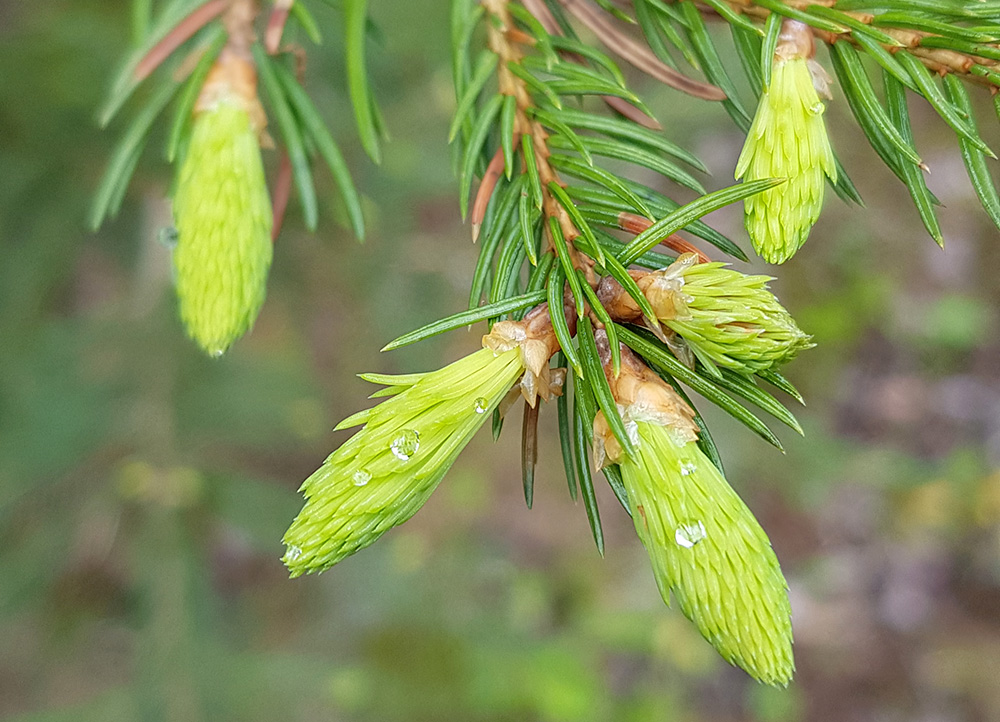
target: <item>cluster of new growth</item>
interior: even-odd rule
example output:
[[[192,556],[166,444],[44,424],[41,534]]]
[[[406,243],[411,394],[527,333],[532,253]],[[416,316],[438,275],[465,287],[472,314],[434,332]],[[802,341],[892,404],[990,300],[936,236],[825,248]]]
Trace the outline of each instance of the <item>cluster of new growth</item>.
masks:
[[[802,402],[780,368],[813,344],[767,287],[769,277],[736,271],[712,256],[748,260],[739,244],[701,220],[715,209],[742,201],[749,244],[763,261],[779,265],[800,251],[821,214],[827,184],[848,203],[861,201],[827,134],[824,103],[838,97],[880,159],[901,180],[930,236],[943,243],[924,164],[914,145],[906,91],[924,99],[955,132],[968,175],[985,211],[1000,226],[1000,200],[988,165],[995,157],[979,135],[970,90],[1000,88],[1000,3],[993,0],[631,0],[452,0],[452,58],[456,105],[449,136],[457,149],[461,209],[480,254],[472,274],[469,308],[392,341],[389,350],[484,320],[489,326],[479,350],[432,373],[362,376],[381,386],[379,403],[344,420],[337,429],[361,427],[302,484],[305,505],[286,533],[284,561],[293,576],[324,571],[419,511],[473,435],[490,419],[496,437],[518,401],[522,401],[522,483],[529,508],[533,499],[539,410],[554,407],[570,496],[582,500],[599,551],[605,546],[592,475],[600,470],[633,522],[664,601],[672,599],[723,657],[767,684],[786,685],[794,672],[789,601],[784,577],[766,534],[727,480],[713,438],[686,391],[695,391],[780,449],[780,441],[747,403],[801,433],[795,417],[763,384]],[[108,123],[143,84],[154,86],[111,160],[94,207],[94,226],[117,213],[155,120],[174,102],[165,156],[174,164],[172,254],[180,320],[192,340],[214,358],[251,330],[265,299],[272,249],[294,187],[308,227],[318,224],[312,162],[318,158],[334,176],[355,235],[364,236],[361,202],[336,141],[304,87],[308,55],[299,41],[322,42],[321,26],[305,0],[181,0],[168,5],[113,87],[101,120]],[[747,136],[742,152],[732,162],[736,184],[710,192],[702,185],[703,162],[670,138],[626,80],[620,61],[675,90],[679,99],[718,104]],[[367,0],[343,0],[334,30],[343,34],[346,79],[361,144],[375,163],[381,158],[382,120],[366,74]],[[745,76],[742,93],[726,64],[739,64]],[[645,183],[620,168],[642,169]],[[816,50],[824,47],[831,78]]]

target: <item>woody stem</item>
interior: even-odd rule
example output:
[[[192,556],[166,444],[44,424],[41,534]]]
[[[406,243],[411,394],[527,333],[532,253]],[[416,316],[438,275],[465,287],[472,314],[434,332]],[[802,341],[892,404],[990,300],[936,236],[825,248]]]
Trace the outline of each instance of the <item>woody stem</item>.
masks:
[[[925,39],[939,37],[934,33],[906,28],[897,28],[881,25],[878,30],[895,40],[897,44],[882,44],[883,48],[892,54],[904,49],[915,56],[929,69],[941,75],[952,73],[959,75],[970,82],[996,87],[988,78],[973,72],[976,67],[1000,73],[1000,60],[976,56],[950,49],[922,45]],[[772,11],[758,5],[752,0],[724,0],[734,11],[758,19],[766,19]],[[841,41],[857,44],[849,28],[836,32],[810,27],[812,34],[818,39],[829,45]],[[791,9],[804,10],[811,5],[832,7],[836,0],[783,0]],[[865,25],[872,25],[876,16],[871,13],[844,10],[844,14]],[[716,15],[710,6],[699,4],[699,10],[708,15]]]
[[[596,286],[597,279],[594,274],[592,261],[575,248],[574,241],[580,234],[568,213],[548,189],[549,182],[553,182],[561,187],[565,186],[549,162],[550,152],[547,143],[548,133],[538,121],[530,117],[529,111],[534,105],[527,85],[510,70],[509,63],[519,63],[523,56],[517,40],[524,36],[515,27],[507,6],[507,0],[483,0],[483,4],[489,14],[493,16],[494,22],[488,24],[488,45],[498,56],[498,81],[501,94],[515,97],[517,106],[514,128],[515,140],[526,134],[531,138],[537,168],[542,187],[543,205],[542,209],[546,219],[556,219],[574,267],[583,271],[591,285]],[[547,231],[551,251],[558,240]],[[549,224],[542,224],[547,229]]]

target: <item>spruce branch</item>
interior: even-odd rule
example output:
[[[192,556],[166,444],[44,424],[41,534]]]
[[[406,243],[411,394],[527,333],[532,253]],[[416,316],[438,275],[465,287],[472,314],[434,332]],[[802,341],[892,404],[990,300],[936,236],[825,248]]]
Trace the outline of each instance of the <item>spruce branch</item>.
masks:
[[[571,495],[579,488],[598,549],[603,555],[604,539],[588,461],[598,440],[619,450],[604,475],[625,509],[645,525],[644,509],[635,510],[620,466],[642,458],[628,404],[619,379],[625,374],[622,344],[638,352],[631,364],[674,385],[681,380],[780,449],[776,435],[736,397],[758,406],[798,431],[793,414],[750,379],[782,379],[774,369],[810,342],[765,287],[764,280],[724,269],[679,233],[691,233],[742,259],[739,247],[700,220],[706,213],[780,185],[785,179],[759,178],[709,194],[694,173],[705,170],[696,156],[665,139],[632,111],[609,117],[572,105],[574,96],[612,98],[645,112],[643,101],[629,89],[617,64],[598,45],[581,43],[574,27],[586,28],[617,55],[666,84],[704,99],[723,101],[738,116],[747,114],[717,86],[687,78],[614,24],[625,16],[611,5],[577,1],[483,0],[480,13],[466,0],[456,0],[452,19],[457,107],[450,134],[462,150],[460,196],[464,216],[475,174],[482,179],[471,201],[472,236],[481,248],[472,283],[470,309],[392,341],[391,349],[479,318],[489,318],[500,328],[538,297],[546,299],[524,318],[548,317],[551,335],[536,363],[553,375],[564,363],[572,372],[573,385],[563,384],[558,409],[562,456]],[[670,182],[694,190],[699,196],[685,205],[604,165],[605,158],[652,170]],[[522,418],[522,480],[526,503],[531,506],[536,480],[538,407],[531,403]],[[683,399],[693,430],[692,444],[722,469],[714,443],[698,412]],[[726,656],[764,681],[781,684],[790,676],[790,654],[778,667],[765,672],[736,655]],[[471,61],[472,25],[485,23],[487,51]],[[719,67],[704,37],[698,37],[698,52]],[[506,403],[495,410],[494,435],[499,432]],[[660,244],[675,252],[681,259],[653,251]],[[537,373],[523,377],[521,388],[532,385]],[[649,267],[653,272],[629,269],[633,263]],[[608,435],[594,433],[598,418]],[[619,241],[618,231],[632,236],[628,242]],[[710,79],[727,81],[723,71]],[[729,604],[720,596],[712,604]],[[606,20],[604,10],[619,20]]]
[[[930,236],[944,242],[907,107],[907,90],[924,98],[954,134],[977,195],[993,221],[1000,226],[1000,198],[988,163],[997,159],[980,134],[969,90],[1000,89],[1000,13],[996,4],[914,0],[454,0],[451,20],[456,110],[448,138],[456,143],[461,209],[480,251],[470,284],[470,307],[389,342],[386,351],[484,320],[490,326],[478,350],[430,374],[362,375],[383,386],[373,407],[349,416],[337,428],[362,427],[303,483],[304,506],[285,535],[285,562],[293,576],[323,571],[415,515],[489,416],[496,437],[511,406],[523,398],[521,468],[525,502],[534,504],[541,400],[554,403],[569,494],[580,497],[599,553],[605,545],[590,459],[632,519],[665,602],[673,595],[684,613],[723,657],[767,684],[786,685],[793,672],[787,587],[766,535],[727,481],[713,436],[686,391],[694,391],[781,451],[766,416],[802,434],[795,416],[764,384],[803,401],[780,369],[813,344],[767,286],[770,277],[742,273],[714,259],[716,252],[747,260],[739,245],[704,222],[706,214],[741,201],[751,242],[761,258],[779,264],[799,250],[819,216],[827,182],[845,199],[861,199],[833,151],[823,118],[829,78],[815,49],[826,45],[841,95],[876,154],[906,187]],[[117,213],[152,127],[176,96],[166,155],[177,166],[175,263],[181,316],[191,337],[216,356],[251,328],[264,299],[273,246],[295,187],[307,229],[314,230],[320,217],[313,162],[322,160],[338,187],[357,237],[364,233],[361,203],[340,149],[304,87],[308,53],[285,38],[290,23],[320,44],[319,27],[299,0],[179,0],[169,4],[122,70],[100,115],[105,124],[147,83],[152,91],[124,135],[94,202],[94,226]],[[621,60],[692,101],[718,102],[748,138],[734,168],[739,183],[712,191],[703,185],[704,164],[686,148],[669,140],[617,63]],[[378,164],[385,133],[367,73],[368,0],[342,0],[346,82],[361,148]],[[744,103],[708,21],[730,30],[757,109]],[[261,154],[275,145],[281,154],[269,194]],[[633,170],[655,173],[656,181],[639,182]],[[589,96],[608,106],[591,109]]]
[[[322,42],[316,21],[302,3],[278,0],[266,5],[255,0],[183,0],[166,4],[116,78],[100,114],[101,125],[109,123],[144,84],[154,87],[151,97],[139,108],[113,155],[95,198],[90,222],[95,231],[106,218],[117,215],[150,133],[168,105],[177,97],[164,154],[178,174],[172,200],[177,243],[173,256],[181,316],[189,334],[209,353],[217,356],[252,326],[263,301],[273,242],[280,231],[294,184],[306,226],[314,231],[318,221],[318,203],[312,168],[315,155],[326,165],[339,189],[352,228],[359,240],[365,235],[361,203],[340,148],[303,86],[307,55],[303,48],[282,41],[287,24],[296,22],[313,42]],[[370,122],[359,126],[367,148],[377,156],[377,113],[364,75],[363,49],[354,26],[366,23],[365,4],[353,1],[348,9],[347,49],[352,97]],[[274,135],[280,140],[280,157],[269,195],[260,152],[276,147]],[[258,21],[267,16],[264,43],[257,38]],[[268,132],[269,120],[277,133]]]
[[[995,178],[987,162],[995,158],[971,112],[954,93],[954,83],[988,89],[995,99],[1000,89],[1000,12],[994,3],[857,0],[675,0],[663,8],[679,8],[729,24],[754,95],[769,98],[773,51],[779,30],[791,22],[800,23],[820,45],[826,45],[841,92],[864,135],[883,162],[903,182],[928,233],[941,246],[945,241],[934,209],[938,202],[926,185],[924,173],[929,170],[920,157],[909,131],[911,123],[906,90],[926,100],[943,122],[955,131],[972,186],[990,218],[1000,228],[1000,216],[991,200],[998,195]],[[842,198],[860,201],[860,197],[835,155],[828,178]],[[788,242],[782,253],[764,253],[768,259],[780,262],[802,242],[801,233],[797,242]],[[672,10],[670,21],[679,27],[682,34],[690,32],[683,22],[695,16]],[[877,65],[886,79],[884,93],[877,92],[871,65]],[[638,19],[647,0],[632,2]],[[819,81],[816,88],[822,96],[825,85]],[[724,81],[719,84],[732,94],[732,89]],[[731,112],[743,130],[746,124]]]
[[[676,53],[723,93],[722,104],[740,128],[748,132],[752,116],[744,106],[705,21],[714,19],[729,25],[753,94],[758,99],[769,94],[773,53],[780,33],[790,23],[799,23],[819,45],[827,45],[848,105],[875,151],[906,186],[930,235],[940,244],[944,242],[934,210],[935,201],[920,174],[907,165],[912,162],[926,172],[912,141],[899,141],[910,112],[902,105],[902,116],[888,123],[888,99],[871,90],[870,65],[860,59],[868,58],[907,89],[923,98],[960,137],[959,147],[969,146],[989,160],[995,156],[973,121],[945,86],[952,77],[971,87],[987,87],[995,97],[1000,89],[1000,12],[993,3],[929,2],[908,3],[868,0],[640,0],[612,5],[592,0],[530,0],[524,4],[539,16],[548,32],[570,32],[571,20],[581,21],[600,40],[613,43],[612,51],[638,46],[665,66],[677,66]],[[966,163],[970,180],[991,220],[1000,221],[989,199],[998,194],[993,176],[975,159]],[[828,181],[843,199],[861,203],[861,197],[835,153],[831,162],[826,163]],[[808,224],[802,224],[797,239],[784,239],[782,252],[765,251],[765,258],[779,263],[802,244]],[[810,63],[818,94],[825,96],[821,58]],[[644,45],[622,24],[623,20],[640,30]],[[811,204],[818,205],[822,192],[813,192]],[[793,184],[773,197],[793,194]],[[754,247],[761,247],[759,221]],[[806,214],[814,220],[818,212]]]
[[[973,83],[1000,87],[1000,58],[997,54],[1000,35],[994,30],[963,30],[961,24],[990,20],[995,24],[1000,14],[986,6],[981,11],[967,3],[934,3],[928,7],[917,7],[911,12],[898,9],[892,3],[819,0],[719,0],[734,13],[763,21],[773,13],[796,19],[810,26],[814,35],[826,44],[846,41],[859,46],[858,34],[876,39],[885,50],[893,54],[904,50],[916,57],[932,71],[941,74],[954,73]],[[706,14],[715,14],[730,21],[731,17],[719,12],[719,3],[701,3],[700,7]],[[893,8],[886,12],[875,12],[887,6]]]

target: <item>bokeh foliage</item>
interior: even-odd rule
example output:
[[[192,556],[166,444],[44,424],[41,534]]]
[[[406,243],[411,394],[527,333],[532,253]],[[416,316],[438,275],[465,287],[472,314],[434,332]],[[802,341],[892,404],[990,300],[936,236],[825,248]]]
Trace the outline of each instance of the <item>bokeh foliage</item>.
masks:
[[[385,541],[317,579],[289,582],[279,561],[281,533],[300,503],[294,488],[339,439],[327,431],[370,391],[352,375],[358,368],[402,373],[437,366],[476,346],[463,332],[379,357],[374,350],[391,338],[462,306],[475,254],[457,220],[446,135],[451,111],[446,7],[438,2],[375,3],[382,34],[371,65],[393,138],[376,173],[353,140],[347,97],[320,72],[343,77],[336,45],[313,59],[313,95],[333,120],[373,221],[366,247],[326,216],[312,237],[294,209],[276,256],[267,308],[252,335],[222,363],[201,357],[175,322],[167,251],[158,241],[167,178],[154,162],[142,167],[118,221],[94,235],[85,230],[87,208],[113,138],[97,131],[93,114],[130,30],[119,2],[42,0],[0,11],[0,441],[0,717],[19,720],[157,719],[562,720],[942,718],[986,721],[1000,712],[993,670],[1000,664],[1000,476],[998,330],[997,238],[966,180],[949,130],[918,109],[913,117],[950,245],[943,253],[930,244],[881,167],[854,177],[869,206],[859,213],[830,199],[826,226],[787,268],[780,295],[819,344],[792,376],[811,404],[799,415],[807,437],[785,434],[785,458],[724,417],[716,419],[733,483],[759,510],[791,582],[800,674],[788,692],[761,689],[726,667],[675,612],[663,611],[625,513],[605,516],[609,562],[594,554],[584,515],[567,500],[555,445],[542,449],[534,512],[523,510],[515,441],[478,438],[426,509]],[[699,149],[721,187],[742,141],[718,108],[691,112],[672,95],[649,85],[656,115]],[[868,155],[855,129],[837,130],[838,102],[828,111],[837,151],[857,169]],[[719,224],[737,234],[741,219],[720,213]],[[319,181],[319,193],[336,198],[333,182]]]

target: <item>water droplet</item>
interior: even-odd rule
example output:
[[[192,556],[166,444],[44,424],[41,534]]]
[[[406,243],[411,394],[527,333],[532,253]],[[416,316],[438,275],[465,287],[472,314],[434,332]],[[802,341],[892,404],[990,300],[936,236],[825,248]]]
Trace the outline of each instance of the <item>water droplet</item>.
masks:
[[[392,442],[390,446],[391,451],[397,458],[403,461],[407,461],[415,454],[419,447],[419,436],[418,432],[412,429],[404,429]]]
[[[158,241],[165,246],[169,248],[173,248],[176,247],[178,240],[178,230],[173,226],[161,227],[158,233]]]
[[[675,540],[678,545],[684,548],[691,548],[706,538],[707,534],[704,524],[700,521],[684,523],[677,527],[675,534]]]
[[[371,473],[365,469],[358,469],[352,476],[353,484],[360,487],[368,484],[372,477]]]
[[[221,358],[226,350],[222,349],[212,349],[209,353],[212,358]]]
[[[303,553],[301,548],[297,546],[293,545],[287,547],[286,552],[283,559],[287,562],[293,562],[299,559]]]
[[[809,108],[810,113],[815,114],[821,114],[824,110],[824,106],[822,102],[818,102]]]
[[[476,399],[474,407],[476,414],[483,414],[488,410],[489,406],[489,401],[484,397],[480,397]]]
[[[696,465],[689,462],[685,462],[680,464],[680,472],[682,476],[687,476],[693,474],[697,469]]]

